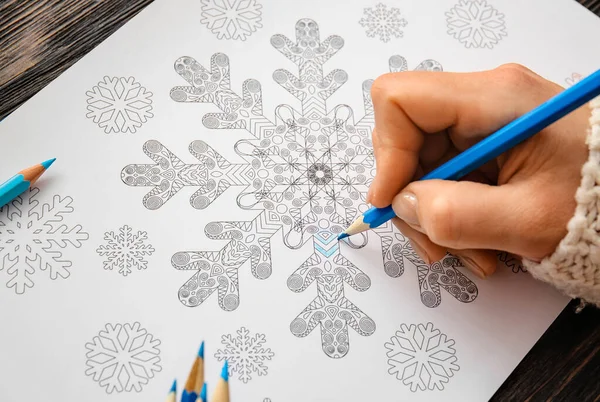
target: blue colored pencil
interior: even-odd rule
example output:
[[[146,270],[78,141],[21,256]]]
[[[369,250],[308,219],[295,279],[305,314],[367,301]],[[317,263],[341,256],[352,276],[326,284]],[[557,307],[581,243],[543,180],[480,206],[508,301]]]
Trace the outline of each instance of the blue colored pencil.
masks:
[[[420,180],[440,179],[445,180],[457,180],[514,147],[594,98],[600,94],[600,69],[552,98],[533,110],[515,120],[424,176]],[[366,211],[343,232],[338,236],[338,240],[378,227],[396,216],[391,206],[383,208],[372,208]]]
[[[181,399],[181,402],[196,402],[198,395],[201,390],[204,383],[204,342],[202,342],[184,388]]]
[[[204,383],[200,393],[199,399],[200,397],[200,402],[207,402],[207,387],[206,383]]]
[[[228,364],[227,360],[226,360],[222,369],[221,375],[218,382],[212,398],[210,402],[230,402],[229,387],[229,381]]]
[[[170,390],[167,396],[166,402],[176,402],[177,394],[177,383],[175,379]]]
[[[0,208],[4,206],[29,189],[52,164],[56,160],[54,158],[23,170],[5,182],[0,185]]]

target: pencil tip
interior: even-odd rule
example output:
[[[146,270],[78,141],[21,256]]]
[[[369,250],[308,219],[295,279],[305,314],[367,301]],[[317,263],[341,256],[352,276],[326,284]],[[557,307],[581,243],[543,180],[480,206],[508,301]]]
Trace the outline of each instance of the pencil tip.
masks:
[[[200,394],[200,398],[202,402],[206,402],[207,396],[207,387],[206,383],[204,383]]]
[[[204,341],[202,341],[202,342],[199,349],[198,353],[198,357],[202,358],[203,360],[204,356]]]
[[[344,232],[342,233],[340,233],[337,238],[338,240],[338,241],[348,237],[350,236],[346,233]]]
[[[172,386],[170,390],[170,393],[176,393],[177,386],[177,382],[178,381],[174,380]]]
[[[226,359],[225,362],[223,366],[221,374],[221,378],[225,381],[228,382],[229,375],[228,370],[228,363]]]
[[[43,169],[48,169],[54,162],[56,159],[57,158],[54,158],[47,160],[41,163],[41,165],[45,168]]]

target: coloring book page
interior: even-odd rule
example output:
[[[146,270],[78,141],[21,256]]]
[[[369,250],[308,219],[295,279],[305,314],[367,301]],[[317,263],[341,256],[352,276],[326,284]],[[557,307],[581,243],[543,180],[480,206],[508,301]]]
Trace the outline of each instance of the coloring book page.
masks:
[[[205,341],[206,376],[210,395],[225,359],[229,361],[232,399],[243,402],[488,400],[567,304],[568,300],[551,287],[533,280],[514,257],[500,253],[497,273],[483,281],[474,276],[450,255],[429,266],[418,258],[403,235],[389,224],[339,243],[335,237],[368,207],[365,200],[375,169],[371,138],[374,122],[370,86],[379,74],[412,70],[439,71],[476,71],[511,62],[520,63],[566,87],[597,69],[600,58],[595,41],[600,33],[600,20],[574,1],[512,0],[359,1],[327,0],[158,0],[2,122],[0,177],[8,178],[21,169],[56,156],[57,161],[35,186],[0,211],[0,368],[2,401],[18,401],[24,391],[57,401],[146,401],[163,399],[175,377],[183,385],[201,341]]]

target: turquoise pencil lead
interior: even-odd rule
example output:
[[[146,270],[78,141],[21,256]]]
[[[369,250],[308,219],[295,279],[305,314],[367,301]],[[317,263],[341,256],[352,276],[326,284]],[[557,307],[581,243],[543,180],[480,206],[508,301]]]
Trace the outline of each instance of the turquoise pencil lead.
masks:
[[[177,382],[178,381],[174,380],[171,388],[169,393],[176,393],[177,386]]]
[[[200,398],[201,402],[206,402],[207,400],[207,387],[206,383],[204,383],[200,394]]]
[[[348,237],[350,236],[348,234],[343,232],[344,233],[340,233],[337,238],[338,241]]]
[[[226,359],[221,373],[221,377],[224,381],[228,382],[229,375],[228,370],[228,362]]]
[[[41,165],[45,168],[43,169],[48,169],[54,162],[56,159],[57,158],[54,158],[47,160],[41,163]]]
[[[204,356],[204,342],[203,340],[200,346],[200,348],[198,352],[198,357],[202,358],[203,360]]]

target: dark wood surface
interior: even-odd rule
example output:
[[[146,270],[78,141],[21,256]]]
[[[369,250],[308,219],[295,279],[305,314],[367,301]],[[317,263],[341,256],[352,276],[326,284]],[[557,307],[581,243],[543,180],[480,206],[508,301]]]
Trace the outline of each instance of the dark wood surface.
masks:
[[[153,0],[0,0],[0,120],[6,116],[115,31]],[[600,310],[588,307],[578,314],[574,313],[578,302],[572,301],[537,343],[493,397],[492,401],[596,401],[600,399]],[[600,16],[600,0],[578,0],[588,8]]]

